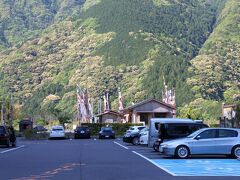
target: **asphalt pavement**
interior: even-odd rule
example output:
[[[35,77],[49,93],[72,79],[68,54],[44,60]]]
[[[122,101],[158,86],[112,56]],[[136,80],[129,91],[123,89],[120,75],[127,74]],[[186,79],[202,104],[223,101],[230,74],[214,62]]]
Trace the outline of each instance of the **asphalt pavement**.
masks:
[[[201,176],[197,177],[193,176],[188,177],[186,176],[177,177],[168,170],[163,168],[153,161],[153,159],[161,159],[168,160],[167,158],[163,157],[156,153],[150,148],[139,146],[135,146],[124,143],[120,140],[105,140],[93,139],[85,140],[81,139],[77,140],[52,140],[30,141],[19,141],[17,148],[6,148],[0,147],[0,180],[7,180],[11,179],[18,180],[53,179],[60,180],[150,180],[159,179],[163,180],[180,179],[194,180],[213,179],[226,179],[226,177],[221,177],[213,176],[205,177]],[[231,180],[235,179],[239,179],[239,177],[231,177]]]

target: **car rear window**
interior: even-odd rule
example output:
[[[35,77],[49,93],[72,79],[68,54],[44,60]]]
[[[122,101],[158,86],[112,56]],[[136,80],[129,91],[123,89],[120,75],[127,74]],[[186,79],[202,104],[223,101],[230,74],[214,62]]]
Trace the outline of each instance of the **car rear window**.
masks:
[[[218,137],[221,138],[233,137],[237,137],[238,136],[238,132],[233,130],[227,130],[221,129],[220,128]]]
[[[111,131],[113,129],[111,128],[102,128],[103,131]]]
[[[87,127],[78,127],[77,130],[87,130],[89,128]]]
[[[5,134],[6,132],[4,127],[2,126],[0,126],[0,134]]]
[[[52,131],[63,131],[63,129],[61,128],[53,128]]]
[[[103,130],[103,132],[111,132],[113,130]]]

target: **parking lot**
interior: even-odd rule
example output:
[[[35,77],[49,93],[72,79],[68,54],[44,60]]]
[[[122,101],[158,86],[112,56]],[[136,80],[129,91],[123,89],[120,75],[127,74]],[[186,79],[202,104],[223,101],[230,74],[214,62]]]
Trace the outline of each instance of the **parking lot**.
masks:
[[[2,154],[17,150],[22,148],[26,146],[24,145],[19,145],[21,146],[14,147],[6,148],[2,146],[0,146],[0,154]]]
[[[76,139],[57,140],[19,141],[16,148],[8,148],[0,147],[0,161],[5,163],[0,163],[1,174],[0,179],[30,180],[31,179],[54,179],[58,180],[70,178],[74,180],[96,180],[96,176],[98,180],[136,180],[160,179],[165,180],[175,179],[176,176],[181,176],[181,179],[193,180],[197,180],[204,175],[204,179],[225,179],[225,176],[232,176],[231,179],[239,179],[240,173],[239,169],[240,165],[240,161],[235,159],[230,159],[223,156],[209,157],[204,156],[200,157],[195,156],[185,160],[177,159],[173,159],[159,154],[146,146],[135,146],[131,144],[125,143],[121,139],[109,140],[93,139]]]
[[[161,169],[173,176],[240,176],[240,169],[239,171],[240,164],[240,160],[234,159],[230,159],[224,156],[194,156],[187,159],[174,159],[170,157],[162,155],[156,152],[151,148],[146,147],[148,146],[136,146],[122,142],[120,139],[116,142],[129,150],[150,162]]]

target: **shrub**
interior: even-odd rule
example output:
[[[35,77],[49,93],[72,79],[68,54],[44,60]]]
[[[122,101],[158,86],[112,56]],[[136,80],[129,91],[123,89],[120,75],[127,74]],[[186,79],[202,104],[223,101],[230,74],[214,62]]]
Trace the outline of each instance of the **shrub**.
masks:
[[[99,131],[100,131],[101,127],[106,126],[107,126],[107,125],[112,127],[115,132],[117,136],[122,136],[130,126],[133,126],[142,125],[142,123],[138,123],[134,124],[130,123],[123,123],[125,124],[121,123],[83,123],[80,125],[85,125],[89,127],[91,131],[91,135],[98,135]]]
[[[23,133],[25,138],[27,139],[34,140],[47,139],[49,137],[49,133],[45,132],[40,132],[40,133],[30,129],[25,129]]]

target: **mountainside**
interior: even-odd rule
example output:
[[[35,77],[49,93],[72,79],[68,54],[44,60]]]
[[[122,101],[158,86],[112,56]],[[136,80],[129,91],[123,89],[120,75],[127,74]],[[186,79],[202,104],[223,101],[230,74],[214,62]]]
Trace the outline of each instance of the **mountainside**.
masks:
[[[192,86],[192,89],[195,94],[195,100],[183,108],[180,108],[181,114],[191,114],[195,118],[218,120],[221,114],[221,102],[228,104],[240,104],[240,45],[239,47],[240,39],[240,28],[239,24],[240,20],[240,2],[237,0],[228,0],[217,17],[216,24],[214,30],[204,44],[199,53],[191,62],[189,70],[192,75],[188,80],[188,84]]]
[[[211,68],[202,76],[202,69],[205,65],[205,56],[214,64],[218,62],[221,68],[222,59],[227,62],[224,66],[233,67],[232,61],[224,59],[225,55],[220,52],[221,48],[232,48],[231,57],[235,57],[237,63],[239,52],[239,26],[239,3],[235,0],[133,0],[129,1],[121,0],[44,0],[40,1],[24,0],[18,1],[13,0],[9,1],[2,1],[0,5],[0,61],[1,70],[0,75],[0,94],[3,100],[10,91],[14,91],[14,100],[22,105],[23,116],[31,116],[36,118],[53,119],[61,115],[73,117],[76,111],[76,84],[80,84],[83,88],[87,88],[94,104],[97,106],[97,101],[104,91],[109,90],[112,103],[115,109],[117,104],[117,88],[121,87],[125,101],[125,106],[146,98],[160,98],[163,86],[163,75],[170,87],[176,87],[177,105],[181,106],[190,102],[199,94],[203,97],[218,100],[223,98],[222,94],[238,82],[239,69],[234,69],[233,75],[236,80],[227,75],[228,79],[221,90],[215,87],[209,90],[208,87],[221,84],[223,79],[215,77],[215,70]],[[214,82],[205,83],[206,77],[214,74]],[[221,47],[218,54],[214,51],[215,47]]]
[[[227,1],[224,8],[217,18],[217,22],[213,32],[208,39],[204,44],[199,53],[199,55],[192,60],[192,66],[191,71],[193,71],[195,75],[190,80],[190,84],[195,85],[194,89],[200,93],[202,97],[208,99],[223,100],[225,95],[225,99],[233,101],[233,100],[238,101],[240,100],[240,28],[239,24],[240,20],[240,2],[236,0],[231,0]],[[227,97],[230,95],[231,97]]]
[[[0,49],[3,47],[19,46],[28,39],[33,38],[55,22],[58,22],[67,19],[67,18],[79,13],[79,8],[74,8],[77,6],[81,6],[84,2],[84,0],[42,0],[38,1],[30,0],[2,0],[0,3]]]

